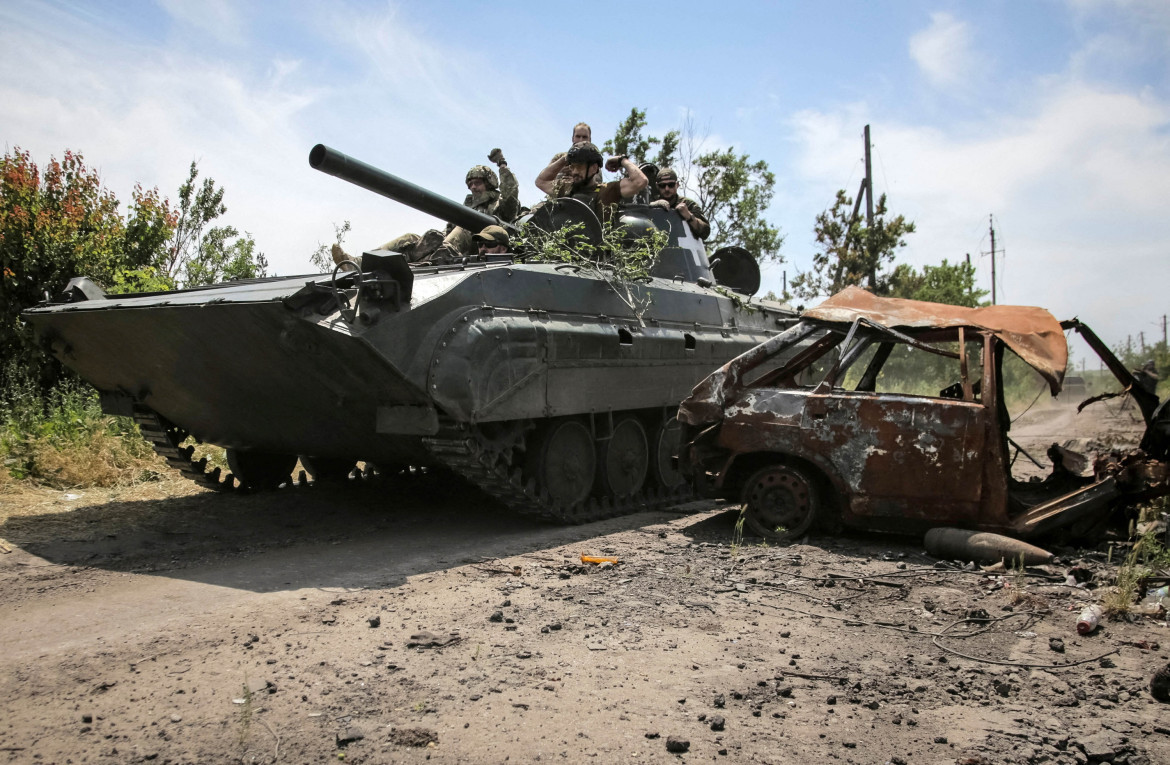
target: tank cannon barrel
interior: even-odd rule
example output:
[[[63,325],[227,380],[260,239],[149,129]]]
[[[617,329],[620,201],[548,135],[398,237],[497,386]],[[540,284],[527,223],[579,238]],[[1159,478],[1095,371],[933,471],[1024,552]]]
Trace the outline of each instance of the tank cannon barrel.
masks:
[[[309,152],[309,163],[312,168],[344,180],[475,233],[490,225],[501,225],[497,219],[423,188],[322,144],[318,144]]]

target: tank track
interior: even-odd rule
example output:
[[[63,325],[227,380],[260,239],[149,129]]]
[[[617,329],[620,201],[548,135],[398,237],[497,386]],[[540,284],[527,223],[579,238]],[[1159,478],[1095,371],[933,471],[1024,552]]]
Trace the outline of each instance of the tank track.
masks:
[[[185,477],[199,485],[216,491],[225,492],[237,489],[237,483],[234,475],[230,473],[225,477],[221,477],[223,471],[218,467],[208,471],[206,457],[196,461],[192,459],[194,447],[190,446],[184,447],[180,446],[189,434],[181,428],[174,425],[149,408],[135,406],[133,418],[144,438],[152,444],[154,451],[165,459],[170,466],[180,471]]]
[[[694,495],[686,483],[674,489],[647,487],[633,495],[621,498],[589,498],[586,502],[570,507],[553,502],[546,492],[538,489],[534,479],[525,479],[519,466],[513,465],[514,457],[523,445],[523,436],[515,443],[504,445],[488,441],[473,429],[461,429],[441,437],[423,439],[426,447],[439,462],[515,512],[563,524],[582,524],[684,502]],[[209,470],[206,458],[192,460],[194,447],[181,445],[190,434],[147,407],[135,407],[134,418],[143,436],[169,465],[200,486],[219,492],[248,491],[231,472],[224,476],[219,467]],[[306,484],[303,477],[288,484],[294,486]]]
[[[541,490],[532,478],[525,479],[521,468],[514,464],[514,457],[519,449],[517,445],[500,447],[490,442],[473,429],[461,429],[444,437],[424,438],[424,444],[437,460],[515,512],[562,524],[582,524],[684,502],[692,497],[692,490],[685,483],[674,489],[646,487],[636,494],[620,498],[590,498],[584,502],[570,507],[554,502],[546,491]]]

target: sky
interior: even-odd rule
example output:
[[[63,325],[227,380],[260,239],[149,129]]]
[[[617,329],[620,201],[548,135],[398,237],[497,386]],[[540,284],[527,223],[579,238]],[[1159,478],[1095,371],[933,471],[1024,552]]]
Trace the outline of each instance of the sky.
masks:
[[[461,202],[465,172],[498,145],[521,182],[521,202],[531,205],[543,198],[532,182],[553,153],[566,149],[575,122],[586,121],[600,145],[633,106],[646,110],[652,136],[691,123],[699,150],[733,148],[768,163],[777,180],[768,218],[785,236],[780,262],[765,263],[762,289],[776,291],[813,262],[815,216],[830,206],[838,188],[854,195],[864,174],[863,126],[871,125],[875,194],[888,194],[889,209],[917,224],[898,258],[917,267],[972,256],[982,288],[991,289],[990,220],[995,220],[997,302],[1043,306],[1060,318],[1080,317],[1112,344],[1161,338],[1170,276],[1170,4],[1162,0],[1064,0],[737,2],[618,3],[341,1],[305,2],[3,0],[0,4],[0,138],[6,150],[27,149],[38,163],[78,150],[120,199],[127,201],[136,182],[173,198],[192,161],[226,190],[226,222],[252,234],[275,274],[309,273],[309,256],[346,219],[353,227],[344,244],[351,253],[436,224],[436,220],[309,168],[307,152],[320,142]]]

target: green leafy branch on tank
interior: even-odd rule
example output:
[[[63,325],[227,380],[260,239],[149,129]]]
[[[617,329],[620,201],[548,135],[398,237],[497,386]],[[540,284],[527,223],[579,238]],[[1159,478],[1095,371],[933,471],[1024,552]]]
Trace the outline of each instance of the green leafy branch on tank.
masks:
[[[600,244],[591,243],[584,235],[582,224],[574,224],[549,232],[532,225],[524,225],[515,239],[515,248],[528,261],[562,263],[572,266],[581,273],[602,280],[629,307],[641,325],[645,325],[644,316],[651,303],[651,295],[640,286],[651,281],[650,273],[658,254],[669,242],[668,232],[654,228],[639,236],[632,236],[627,228],[607,221],[602,227],[602,235]]]

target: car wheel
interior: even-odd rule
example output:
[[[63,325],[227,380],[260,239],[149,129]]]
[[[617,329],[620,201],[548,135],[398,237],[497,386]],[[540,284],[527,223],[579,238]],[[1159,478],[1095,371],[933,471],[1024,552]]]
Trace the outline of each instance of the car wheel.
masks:
[[[807,533],[816,520],[820,511],[820,499],[815,482],[801,469],[789,465],[777,463],[763,467],[753,473],[745,484],[743,496],[745,523],[752,532],[770,541],[783,542],[792,540]]]

